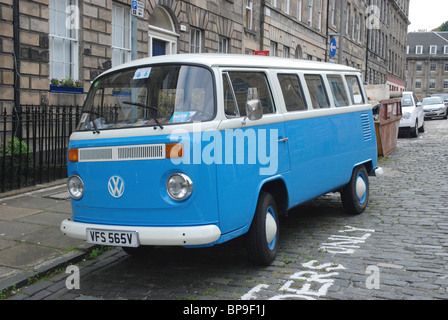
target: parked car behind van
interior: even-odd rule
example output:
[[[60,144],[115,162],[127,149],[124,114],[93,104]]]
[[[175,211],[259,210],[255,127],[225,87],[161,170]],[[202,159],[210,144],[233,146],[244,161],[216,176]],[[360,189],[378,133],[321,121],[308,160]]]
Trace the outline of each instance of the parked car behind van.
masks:
[[[422,104],[424,113],[426,118],[443,117],[443,119],[447,119],[448,112],[447,107],[444,102],[443,99],[439,96],[432,96],[434,97],[429,97],[422,99]]]
[[[408,133],[412,137],[418,137],[419,132],[424,132],[424,114],[422,106],[414,92],[402,92],[402,119],[400,120],[400,124],[399,133]]]

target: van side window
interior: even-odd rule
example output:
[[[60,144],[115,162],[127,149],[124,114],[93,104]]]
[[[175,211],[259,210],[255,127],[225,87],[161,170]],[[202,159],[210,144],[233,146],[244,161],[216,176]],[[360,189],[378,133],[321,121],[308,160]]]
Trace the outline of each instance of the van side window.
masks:
[[[305,78],[308,88],[311,99],[311,102],[314,109],[325,108],[330,108],[330,104],[322,77],[319,75],[305,75]]]
[[[238,117],[240,116],[237,104],[235,98],[234,94],[233,89],[230,83],[230,80],[227,73],[223,73],[222,77],[223,85],[224,107],[225,112],[226,116],[231,117]]]
[[[351,97],[354,104],[364,104],[365,102],[360,86],[359,81],[357,76],[352,75],[348,75],[344,77],[346,78]]]
[[[346,92],[344,84],[343,79],[341,76],[333,75],[327,75],[327,79],[328,79],[333,97],[334,103],[336,107],[342,107],[347,106],[349,105],[349,101],[348,96]]]
[[[278,74],[278,78],[281,88],[287,111],[291,112],[292,111],[300,111],[307,110],[307,106],[304,97],[302,87],[299,80],[298,76],[294,74]]]
[[[263,72],[238,72],[228,72],[232,85],[238,107],[240,116],[246,116],[245,106],[247,101],[255,99],[259,99],[262,105],[263,111],[264,114],[273,113],[275,112],[274,104],[272,98],[271,93],[266,76]]]

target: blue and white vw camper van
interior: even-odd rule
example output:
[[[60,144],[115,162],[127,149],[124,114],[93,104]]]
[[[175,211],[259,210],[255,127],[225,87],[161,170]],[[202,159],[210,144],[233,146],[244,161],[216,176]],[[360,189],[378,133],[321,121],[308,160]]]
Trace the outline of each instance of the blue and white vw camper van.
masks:
[[[194,247],[216,245],[247,233],[248,255],[256,264],[269,264],[275,259],[279,244],[279,215],[298,205],[332,191],[340,191],[343,206],[351,213],[358,214],[365,210],[369,199],[369,176],[378,172],[376,139],[371,106],[367,101],[358,70],[340,65],[279,58],[237,55],[187,54],[155,57],[135,61],[110,69],[94,80],[85,103],[77,130],[71,135],[68,153],[68,190],[71,197],[73,217],[61,223],[61,230],[65,235],[98,244],[121,246],[129,253],[137,253],[150,246],[161,245]]]

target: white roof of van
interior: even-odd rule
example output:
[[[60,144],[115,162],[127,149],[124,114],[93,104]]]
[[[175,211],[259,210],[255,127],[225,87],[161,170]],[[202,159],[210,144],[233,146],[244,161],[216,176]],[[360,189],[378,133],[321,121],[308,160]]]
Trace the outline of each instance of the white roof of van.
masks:
[[[106,71],[102,75],[122,69],[148,65],[152,64],[175,63],[197,64],[212,67],[237,67],[260,68],[272,68],[291,69],[329,71],[360,72],[357,69],[343,65],[331,63],[320,62],[298,59],[281,58],[277,57],[250,55],[234,54],[183,54],[165,55],[140,59],[129,62],[115,67]]]

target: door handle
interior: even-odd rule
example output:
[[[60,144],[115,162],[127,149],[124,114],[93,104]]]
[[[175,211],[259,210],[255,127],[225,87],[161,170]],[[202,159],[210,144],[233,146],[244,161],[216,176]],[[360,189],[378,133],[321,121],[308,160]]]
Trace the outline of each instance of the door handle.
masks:
[[[285,142],[289,140],[289,138],[287,137],[283,138],[279,137],[281,138],[277,141],[280,142]]]

